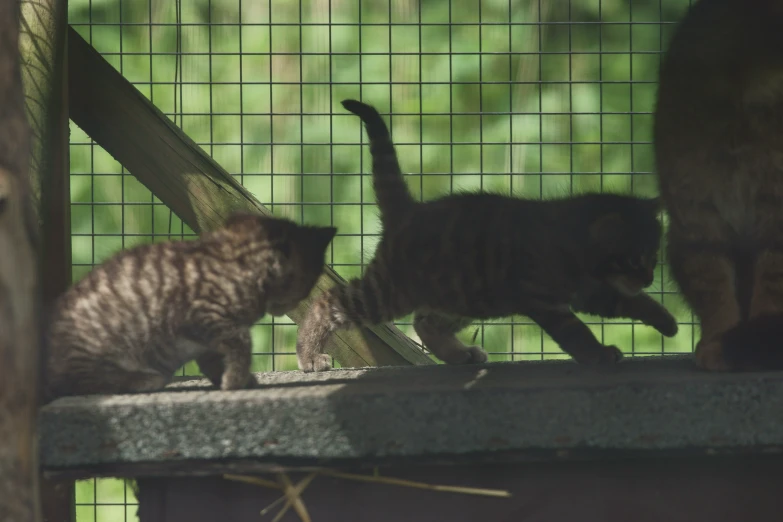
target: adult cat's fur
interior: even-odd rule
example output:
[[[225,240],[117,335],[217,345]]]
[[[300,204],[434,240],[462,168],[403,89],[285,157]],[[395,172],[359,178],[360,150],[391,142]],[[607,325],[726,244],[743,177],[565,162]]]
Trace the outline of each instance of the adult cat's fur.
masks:
[[[701,337],[696,348],[697,364],[711,370],[766,368],[783,369],[783,35],[783,3],[771,0],[702,0],[692,7],[674,34],[661,68],[654,134],[656,157],[661,196],[669,215],[668,250],[672,273],[701,325]]]
[[[617,347],[601,345],[570,308],[607,317],[633,317],[653,326],[668,336],[678,331],[675,319],[660,305],[640,290],[652,283],[660,237],[657,201],[610,194],[592,194],[549,201],[527,200],[485,193],[451,195],[425,203],[416,202],[407,190],[387,128],[375,108],[349,99],[342,104],[365,122],[373,158],[373,177],[384,233],[363,278],[351,280],[346,286],[335,287],[317,298],[299,329],[297,350],[300,369],[318,372],[331,367],[323,349],[332,330],[354,324],[378,324],[415,312],[414,328],[425,345],[440,359],[449,363],[485,362],[486,354],[480,347],[463,345],[454,334],[473,320],[522,314],[534,320],[570,355],[581,363],[610,363],[622,357]]]
[[[196,240],[148,244],[120,252],[94,269],[65,293],[56,304],[48,335],[49,343],[47,386],[49,399],[65,395],[148,391],[162,388],[182,365],[195,359],[203,373],[224,390],[243,388],[249,383],[251,352],[250,327],[266,313],[283,316],[308,295],[322,272],[326,248],[336,232],[336,228],[301,226],[287,220],[250,214],[237,213],[228,218],[224,226]]]

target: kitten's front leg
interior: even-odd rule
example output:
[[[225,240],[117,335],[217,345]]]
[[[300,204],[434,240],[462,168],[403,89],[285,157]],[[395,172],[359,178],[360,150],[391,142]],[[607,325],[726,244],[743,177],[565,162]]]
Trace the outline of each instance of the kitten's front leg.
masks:
[[[210,379],[215,386],[219,386],[223,390],[233,390],[245,388],[252,384],[252,377],[250,372],[251,362],[251,337],[248,329],[243,329],[230,336],[224,338],[219,341],[215,350],[205,353],[197,359],[197,363],[202,372]]]
[[[560,347],[563,351],[570,355],[577,362],[581,364],[612,364],[622,359],[623,353],[615,346],[607,346],[600,343],[585,324],[570,310],[539,310],[533,312],[529,311],[525,313],[540,326]]]
[[[618,317],[634,319],[654,328],[667,337],[674,336],[678,331],[677,321],[669,311],[659,303],[643,292],[633,296],[625,296],[608,287],[604,287],[591,293],[584,298],[573,303],[573,308],[577,311],[608,318],[614,318]]]
[[[672,314],[664,307],[644,292],[632,297],[621,296],[618,306],[617,312],[620,316],[638,320],[645,324],[654,328],[665,336],[670,337],[674,336],[678,331],[678,325],[676,320]]]

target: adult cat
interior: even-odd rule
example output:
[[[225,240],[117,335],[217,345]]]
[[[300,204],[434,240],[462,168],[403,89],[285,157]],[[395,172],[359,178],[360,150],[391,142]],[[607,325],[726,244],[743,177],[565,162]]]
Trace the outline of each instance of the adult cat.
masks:
[[[701,335],[694,354],[698,365],[709,370],[748,369],[783,369],[783,30],[783,3],[771,0],[701,0],[691,8],[676,30],[662,64],[654,128],[655,151],[661,197],[669,214],[668,251],[672,274],[701,325]]]

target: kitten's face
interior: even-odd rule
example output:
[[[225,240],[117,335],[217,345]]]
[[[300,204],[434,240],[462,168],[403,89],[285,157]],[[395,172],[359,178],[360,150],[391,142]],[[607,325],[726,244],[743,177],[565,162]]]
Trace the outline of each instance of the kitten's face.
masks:
[[[640,200],[639,207],[625,213],[612,213],[599,218],[591,227],[591,248],[594,262],[593,275],[611,286],[623,295],[630,296],[637,295],[653,283],[660,242],[661,227],[657,217],[657,200]]]
[[[604,280],[623,295],[630,296],[637,295],[653,283],[655,270],[657,262],[657,251],[652,252],[630,252],[624,255],[616,255],[606,261]]]
[[[298,227],[280,248],[281,262],[286,265],[283,269],[284,276],[267,297],[267,312],[274,316],[283,316],[298,306],[300,302],[308,297],[322,274],[325,264],[325,257],[326,249],[337,231],[332,227]]]
[[[231,215],[225,223],[225,228],[234,236],[234,240],[243,243],[257,243],[262,246],[254,263],[264,267],[256,283],[266,299],[266,312],[275,316],[282,316],[294,309],[309,295],[322,273],[325,265],[325,253],[337,230],[333,227],[303,226],[286,219],[247,213],[238,212]]]

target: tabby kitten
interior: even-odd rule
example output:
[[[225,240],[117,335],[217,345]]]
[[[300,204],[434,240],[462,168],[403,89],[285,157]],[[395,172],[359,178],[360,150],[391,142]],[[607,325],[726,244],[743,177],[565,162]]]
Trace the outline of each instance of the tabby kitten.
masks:
[[[677,28],[661,66],[654,130],[655,151],[661,196],[670,217],[668,248],[672,274],[701,325],[701,336],[694,354],[698,365],[708,370],[783,369],[783,30],[783,3],[775,0],[701,0],[692,7]]]
[[[336,228],[301,226],[287,220],[238,212],[229,217],[223,227],[202,236],[199,240],[149,244],[123,251],[98,266],[66,292],[56,304],[48,336],[49,350],[47,376],[49,399],[65,395],[101,394],[150,391],[162,388],[182,365],[194,359],[203,373],[222,390],[245,388],[250,382],[251,344],[250,327],[266,313],[279,316],[291,310],[309,294],[323,270],[326,249],[336,232]]]
[[[297,351],[299,366],[303,371],[320,371],[330,368],[329,357],[322,352],[332,331],[352,325],[375,325],[415,312],[414,327],[422,342],[441,360],[452,364],[485,362],[488,356],[480,347],[463,345],[454,334],[474,320],[521,314],[532,318],[569,354],[579,363],[612,363],[623,357],[618,347],[602,345],[572,310],[610,317],[636,318],[669,336],[677,333],[676,321],[663,307],[641,291],[652,283],[660,237],[657,201],[613,194],[590,194],[548,201],[527,200],[486,193],[455,194],[425,203],[415,202],[407,187],[386,125],[374,107],[348,99],[342,105],[363,120],[370,140],[373,179],[383,230],[375,255],[362,278],[352,280],[345,286],[334,287],[316,299],[298,332]]]

